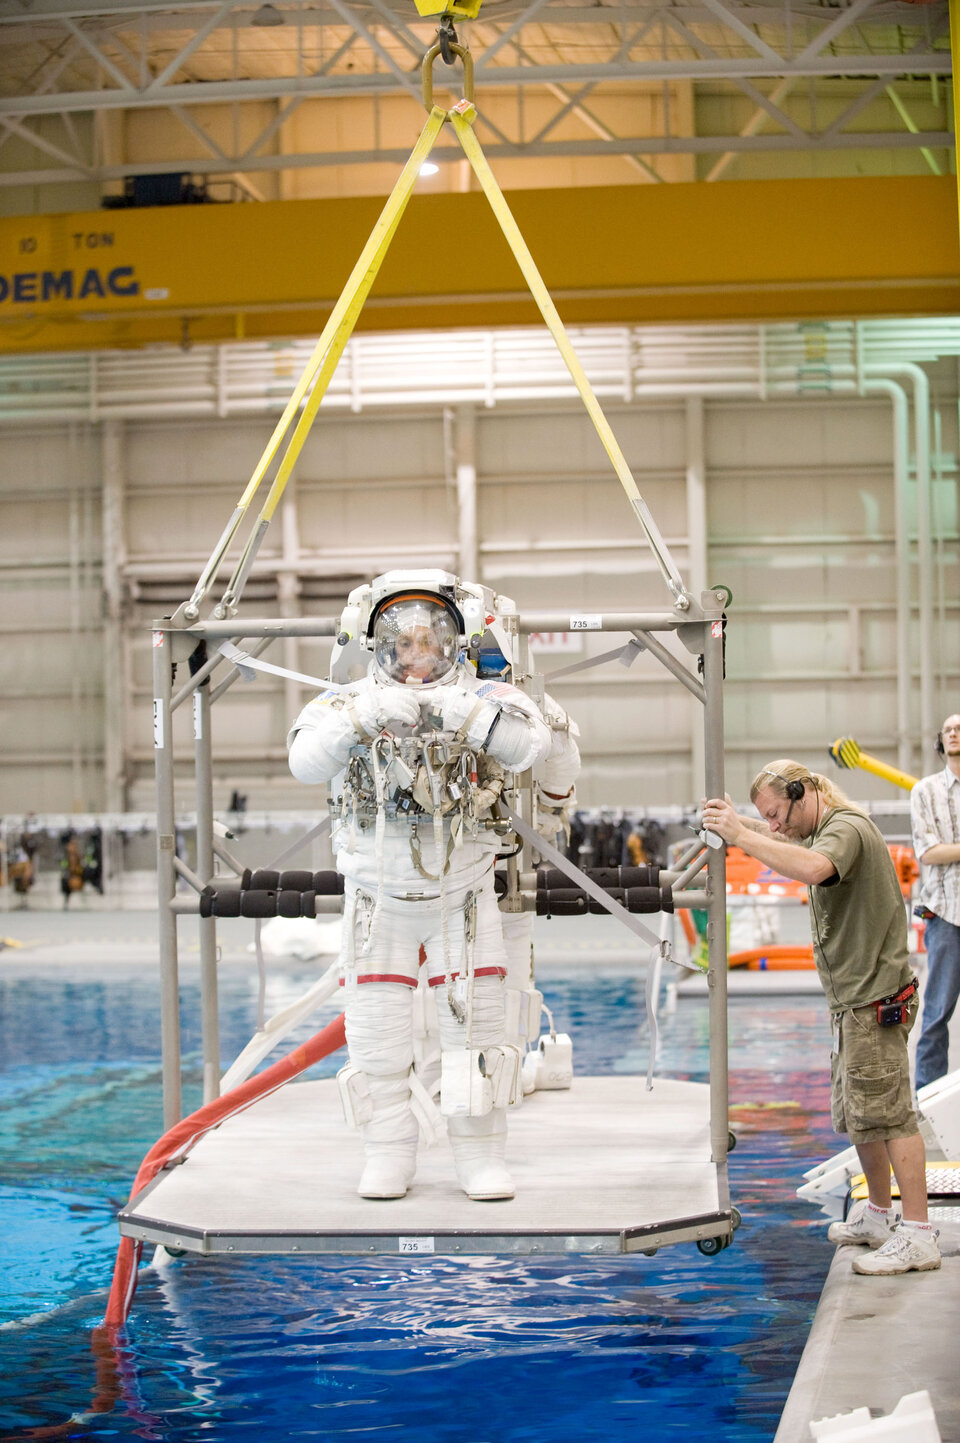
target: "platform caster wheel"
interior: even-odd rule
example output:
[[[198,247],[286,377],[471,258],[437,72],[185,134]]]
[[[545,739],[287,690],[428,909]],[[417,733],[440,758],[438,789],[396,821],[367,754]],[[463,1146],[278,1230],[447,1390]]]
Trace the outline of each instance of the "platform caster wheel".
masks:
[[[737,1135],[732,1131],[728,1131],[728,1152],[732,1152],[737,1147]]]
[[[738,1230],[742,1222],[742,1216],[736,1207],[731,1207],[731,1218],[734,1231]]]
[[[655,1256],[659,1250],[659,1249],[655,1247],[648,1249],[642,1250],[644,1256],[651,1257]]]
[[[712,1237],[699,1240],[696,1245],[699,1251],[705,1256],[714,1256],[730,1245],[730,1239],[725,1237]]]
[[[164,1244],[158,1244],[154,1253],[154,1262],[160,1264],[167,1262],[174,1261],[186,1255],[187,1250],[168,1246]]]

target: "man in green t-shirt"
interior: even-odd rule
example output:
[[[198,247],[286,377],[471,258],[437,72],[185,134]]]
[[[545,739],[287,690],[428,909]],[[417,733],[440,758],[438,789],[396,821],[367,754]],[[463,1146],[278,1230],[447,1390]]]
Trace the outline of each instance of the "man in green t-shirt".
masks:
[[[924,1147],[913,1108],[906,1040],[916,1016],[918,997],[908,958],[905,906],[893,862],[879,829],[827,779],[788,759],[771,762],[756,777],[749,793],[762,821],[737,815],[728,798],[704,802],[703,826],[781,874],[808,885],[813,953],[832,1017],[831,1097],[833,1126],[855,1145],[868,1186],[868,1201],[855,1207],[846,1221],[832,1224],[827,1235],[837,1244],[863,1244],[870,1251],[854,1259],[854,1271],[866,1274],[893,1274],[941,1267],[938,1233],[928,1222]],[[891,1167],[900,1190],[902,1219],[893,1210],[890,1184]]]

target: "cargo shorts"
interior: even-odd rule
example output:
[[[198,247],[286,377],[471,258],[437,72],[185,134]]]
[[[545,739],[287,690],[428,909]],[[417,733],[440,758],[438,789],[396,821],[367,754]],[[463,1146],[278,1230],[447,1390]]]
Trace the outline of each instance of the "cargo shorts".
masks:
[[[910,1137],[919,1131],[914,1109],[907,1048],[907,1039],[916,1018],[919,1000],[916,994],[907,1003],[907,1022],[889,1027],[880,1027],[874,1004],[832,1014],[833,1032],[833,1049],[831,1057],[831,1103],[832,1125],[836,1133],[847,1133],[853,1145]]]

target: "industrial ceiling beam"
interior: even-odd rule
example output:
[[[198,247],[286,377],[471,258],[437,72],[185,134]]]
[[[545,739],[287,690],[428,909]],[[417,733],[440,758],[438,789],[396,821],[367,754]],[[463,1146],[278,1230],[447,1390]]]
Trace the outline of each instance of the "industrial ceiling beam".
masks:
[[[872,144],[879,149],[952,148],[954,136],[949,132],[922,135],[905,132],[872,136],[842,135],[826,144],[817,136],[804,136],[802,142],[791,136],[640,137],[570,140],[564,142],[527,144],[496,141],[484,144],[485,155],[492,159],[518,158],[617,157],[637,155],[674,155],[789,151],[866,150]],[[198,175],[222,175],[227,171],[279,171],[290,168],[305,168],[365,164],[375,160],[400,166],[410,157],[407,149],[383,148],[351,151],[228,157],[224,160],[170,157],[158,162],[139,161],[85,168],[77,161],[76,168],[0,173],[0,187],[60,183],[82,179],[104,182],[122,180],[131,175],[156,175],[174,173]],[[438,162],[461,162],[463,153],[456,147],[436,145],[430,155]]]
[[[135,87],[125,81],[123,87],[0,98],[0,113],[12,117],[114,109],[143,109],[160,106],[212,104],[268,98],[387,95],[417,87],[413,73],[402,82],[392,73],[284,76],[242,80],[171,83],[161,87]],[[494,67],[481,77],[488,86],[525,88],[551,85],[641,83],[670,80],[733,80],[769,76],[772,72],[759,61],[734,64],[727,61],[602,63]],[[855,76],[884,77],[885,83],[904,74],[904,56],[814,60],[799,68],[787,62],[775,75],[794,78],[834,78],[848,80]],[[911,55],[908,74],[951,75],[950,55]]]
[[[551,0],[489,0],[481,20],[459,24],[463,41],[473,40],[478,102],[493,158],[620,157],[655,179],[654,156],[718,156],[709,178],[717,178],[736,156],[752,152],[919,149],[932,171],[955,140],[935,108],[918,109],[919,92],[901,93],[895,82],[951,75],[947,0],[920,6],[885,0],[783,0],[752,4],[726,0],[674,5],[661,0],[620,0],[591,7]],[[182,172],[213,176],[246,171],[402,162],[406,154],[378,143],[314,152],[309,138],[300,154],[266,155],[262,152],[304,100],[347,100],[419,95],[419,59],[433,37],[434,21],[421,20],[407,0],[275,0],[284,25],[253,35],[257,0],[132,0],[0,0],[0,148],[12,154],[15,137],[67,168],[0,174],[0,185],[45,184],[61,179],[111,181],[139,174]],[[721,86],[746,95],[754,113],[735,136],[675,134],[666,95],[661,134],[620,136],[613,116],[625,93],[646,93],[675,83],[699,86],[711,98]],[[178,158],[180,142],[167,140],[168,155],[148,165],[134,158],[107,166],[96,142],[88,164],[88,135],[72,118],[150,111],[167,110],[201,141],[208,158]],[[196,106],[258,105],[241,144],[216,134],[220,121],[196,112]],[[802,80],[829,103],[829,121],[781,102]],[[528,90],[538,98],[533,137],[523,135],[523,97]],[[573,115],[594,138],[558,139],[560,123]],[[852,133],[852,122],[877,100],[872,133]],[[884,95],[905,130],[891,133],[894,116],[882,119]],[[553,114],[539,108],[542,96],[556,104]]]
[[[636,23],[641,20],[675,18],[687,25],[721,25],[732,30],[763,26],[782,31],[787,24],[797,32],[804,26],[816,31],[808,46],[820,50],[856,22],[869,21],[892,30],[898,27],[920,30],[930,26],[947,7],[945,0],[912,10],[888,0],[854,0],[843,10],[814,3],[729,4],[663,5],[644,0],[615,0],[608,4],[577,6],[546,0],[495,6],[498,21],[526,23],[525,14],[548,3],[548,18],[565,24]],[[22,0],[0,0],[0,26],[32,26],[48,17],[125,19],[145,15],[164,28],[183,30],[220,6],[221,0],[182,0],[178,3],[160,3],[156,0],[43,0],[33,0],[26,11]],[[336,12],[326,4],[278,0],[278,6],[287,14],[298,12],[306,26],[337,24]],[[412,6],[404,0],[383,7],[398,25],[412,17]],[[256,0],[233,0],[237,9],[246,13],[249,24],[257,8]],[[357,9],[364,12],[370,8],[358,2]],[[493,19],[492,6],[483,18]]]

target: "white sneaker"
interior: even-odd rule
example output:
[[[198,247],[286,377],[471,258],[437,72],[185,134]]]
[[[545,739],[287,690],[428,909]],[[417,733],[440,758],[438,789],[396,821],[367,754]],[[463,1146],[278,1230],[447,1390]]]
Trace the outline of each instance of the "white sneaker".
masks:
[[[887,1219],[879,1218],[868,1210],[866,1199],[855,1205],[845,1221],[832,1223],[828,1230],[828,1240],[836,1245],[861,1244],[873,1249],[882,1247],[891,1237],[897,1224],[900,1220],[899,1215],[891,1212]]]
[[[929,1233],[902,1226],[896,1230],[888,1241],[875,1252],[854,1259],[853,1268],[856,1273],[875,1275],[888,1275],[905,1273],[913,1270],[922,1271],[939,1269],[941,1265],[941,1255],[938,1243],[939,1230],[931,1229]]]

